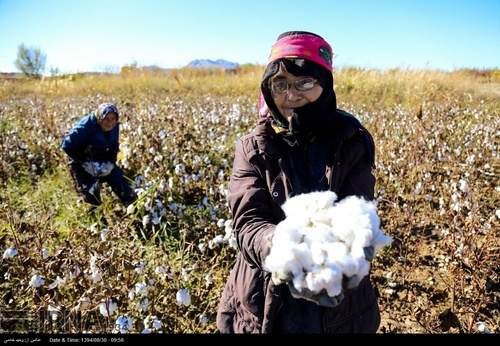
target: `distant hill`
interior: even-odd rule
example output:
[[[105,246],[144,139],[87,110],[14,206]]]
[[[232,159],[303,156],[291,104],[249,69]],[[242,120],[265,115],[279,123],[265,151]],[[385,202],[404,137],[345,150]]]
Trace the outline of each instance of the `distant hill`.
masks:
[[[230,70],[235,71],[240,67],[238,63],[231,62],[223,59],[219,59],[214,61],[207,59],[197,59],[192,61],[184,67],[197,68],[219,68],[228,71]],[[20,73],[13,72],[9,73],[0,72],[0,79],[10,79],[24,76]],[[160,70],[165,72],[169,72],[172,68],[162,68],[155,65],[148,66],[141,67],[149,71]],[[94,75],[107,74],[104,72],[83,72],[83,74],[88,75]]]
[[[195,68],[199,69],[208,68],[219,68],[225,70],[234,70],[240,67],[238,63],[230,62],[226,60],[222,59],[215,60],[215,61],[207,59],[197,59],[192,61],[184,67]],[[160,70],[168,72],[172,69],[169,68],[162,68],[155,65],[151,65],[149,66],[142,67],[150,71],[156,70]]]
[[[214,61],[213,60],[205,59],[197,59],[192,61],[185,67],[200,68],[211,68],[232,69],[236,68],[240,65],[238,63],[230,62],[223,59],[219,59]]]
[[[5,79],[22,78],[23,76],[23,74],[22,73],[12,72],[0,72],[0,79]]]

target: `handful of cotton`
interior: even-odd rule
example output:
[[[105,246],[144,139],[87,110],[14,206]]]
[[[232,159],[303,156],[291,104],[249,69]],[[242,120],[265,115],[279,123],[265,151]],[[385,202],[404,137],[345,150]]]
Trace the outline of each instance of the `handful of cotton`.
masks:
[[[356,287],[364,276],[368,275],[370,268],[370,261],[376,251],[391,243],[392,239],[381,231],[375,203],[352,195],[337,202],[337,195],[330,191],[322,191],[295,196],[282,205],[286,218],[277,225],[272,240],[271,250],[264,263],[264,268],[272,273],[272,279],[275,284],[291,283],[296,290],[316,293],[325,292],[332,297],[339,296],[344,288]]]
[[[110,162],[103,162],[103,163],[91,161],[87,161],[82,164],[82,165],[86,172],[95,177],[100,176],[105,176],[110,174],[114,167],[114,164]]]

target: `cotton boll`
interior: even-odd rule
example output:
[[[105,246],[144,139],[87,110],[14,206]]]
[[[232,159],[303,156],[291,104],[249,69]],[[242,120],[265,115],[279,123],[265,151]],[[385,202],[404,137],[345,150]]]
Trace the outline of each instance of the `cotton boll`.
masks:
[[[392,242],[392,238],[384,234],[380,230],[380,218],[377,213],[377,207],[376,202],[367,201],[362,198],[359,198],[354,196],[350,196],[335,205],[337,207],[348,208],[355,213],[351,215],[353,216],[357,214],[357,217],[352,220],[351,228],[355,225],[357,229],[363,229],[366,231],[370,230],[372,234],[356,232],[356,245],[352,244],[354,246],[364,247],[372,245],[376,251]]]
[[[295,215],[287,217],[287,219],[286,220],[294,225],[296,229],[300,230],[304,228],[310,228],[315,226],[315,222],[316,222],[314,215],[311,215],[303,212],[298,214],[298,211]],[[303,233],[305,232],[300,232]]]
[[[342,274],[340,268],[333,266],[316,266],[313,271],[306,273],[304,278],[306,286],[309,290],[313,292],[319,292],[324,289],[328,292],[329,295],[335,296],[341,293],[342,287]]]
[[[356,244],[352,246],[350,250],[349,255],[352,259],[359,260],[365,260],[365,253],[363,247],[364,246],[355,246]]]
[[[337,198],[337,196],[334,192],[330,191],[319,191],[317,192],[313,192],[306,194],[295,196],[287,200],[282,206],[282,208],[285,213],[287,217],[295,218],[299,216],[308,216],[316,214],[318,210],[324,210],[330,208],[333,204]]]
[[[362,219],[367,223],[363,226],[370,229],[374,232],[378,231],[380,227],[380,218],[377,213],[377,206],[376,202],[366,201],[363,199],[361,199],[360,208],[361,206],[360,214],[365,216],[368,218],[366,219]]]
[[[369,220],[371,225],[371,229],[377,231],[375,230],[379,230],[380,226],[380,218],[377,213],[376,205],[373,201],[373,203],[367,203],[367,206],[366,211],[369,217]]]
[[[370,216],[367,214],[352,213],[356,210],[352,210],[350,211],[343,211],[337,215],[337,217],[334,229],[337,233],[335,234],[342,238],[350,247],[360,247],[362,248],[371,245],[373,235],[372,224],[370,220]],[[340,215],[345,215],[342,219]],[[359,210],[357,211],[361,212],[363,211]]]
[[[333,297],[337,296],[342,293],[343,288],[342,285],[342,279],[341,279],[333,284],[331,284],[326,290],[328,296]]]
[[[388,245],[392,242],[392,237],[389,236],[384,234],[383,232],[378,230],[379,231],[374,232],[373,236],[372,237],[372,247],[373,245],[375,251],[377,251],[384,247]]]
[[[323,272],[323,266],[315,266],[314,270],[310,272],[306,272],[304,278],[305,288],[312,292],[319,292],[323,289],[325,288],[327,279],[326,277],[322,276]]]
[[[296,260],[297,268],[293,272],[294,274],[301,271],[307,271],[311,270],[314,264],[312,259],[311,252],[309,246],[305,243],[296,244],[292,251]]]
[[[375,204],[361,197],[359,197],[352,195],[354,196],[349,196],[345,198],[337,203],[337,206],[341,206],[346,208],[348,210],[356,210],[356,213],[363,213],[361,214],[369,213],[370,210],[375,210],[376,208]]]
[[[361,264],[361,260],[359,258],[355,258],[350,255],[350,253],[346,253],[342,256],[333,253],[333,251],[329,251],[329,254],[328,263],[334,264],[338,266],[344,275],[350,276],[354,275],[359,272]]]
[[[302,271],[303,272],[298,273],[293,277],[291,281],[294,287],[299,291],[305,289],[306,287],[305,277],[306,273]]]
[[[329,210],[331,209],[333,205],[328,206],[330,207],[324,208],[312,209],[312,208],[302,216],[307,225],[313,227],[317,226],[322,225],[329,227],[331,227],[332,226],[330,214]]]
[[[336,203],[333,207],[329,209],[329,215],[331,219],[331,223],[334,234],[339,240],[345,242],[349,247],[352,242],[353,238],[352,230],[353,228],[352,221],[353,215],[356,215],[357,208],[352,208],[346,204],[345,199],[341,201]]]
[[[286,242],[298,243],[302,241],[302,234],[298,230],[296,225],[289,219],[285,219],[279,223],[276,227],[273,237],[272,244],[280,244]]]
[[[337,200],[337,196],[334,192],[330,191],[315,191],[301,196],[306,196],[309,207],[310,205],[312,210],[322,210],[327,209],[333,206],[334,202]]]
[[[332,226],[332,220],[330,214],[329,209],[325,209],[323,210],[319,210],[316,215],[313,215],[310,219],[313,225],[320,226],[318,225],[323,225],[326,227],[331,228]]]
[[[327,263],[328,253],[325,244],[324,244],[320,241],[314,241],[310,244],[309,249],[311,258],[313,265],[324,265]]]
[[[288,217],[294,214],[292,213],[297,210],[301,207],[301,203],[299,199],[298,200],[299,196],[297,196],[289,199],[284,202],[281,206],[282,209],[287,217]]]
[[[286,272],[276,271],[272,271],[271,274],[271,278],[274,284],[277,285],[284,284],[293,280],[294,278],[291,272],[285,273]]]
[[[339,242],[331,242],[329,243],[324,245],[325,250],[326,248],[327,254],[327,262],[330,263],[335,263],[344,262],[349,255],[350,250],[346,245],[345,243]]]
[[[342,242],[349,248],[351,247],[353,242],[354,242],[355,234],[354,230],[350,226],[349,219],[341,219],[339,215],[332,218],[333,222],[332,229],[333,235],[338,242]]]
[[[281,207],[283,210],[287,218],[293,218],[294,216],[307,214],[305,212],[305,200],[307,199],[307,195],[303,194],[305,195],[301,195],[293,197],[287,200]]]
[[[363,260],[362,260],[358,263],[360,264],[359,269],[357,273],[358,276],[362,278],[369,274],[371,265],[369,261]]]
[[[310,227],[301,229],[300,232],[304,234],[303,241],[304,242],[310,245],[314,242],[320,242],[325,244],[334,242],[337,240],[334,235],[332,228],[329,226],[321,223],[319,224],[315,224],[314,227]]]
[[[280,242],[281,248],[275,245],[271,250],[270,254],[266,257],[264,265],[264,269],[272,273],[272,279],[275,284],[279,284],[284,283],[290,280],[293,276],[293,271],[295,264],[295,259],[291,249],[294,245],[294,243],[288,242],[285,244]]]
[[[369,228],[359,228],[354,231],[355,236],[351,246],[353,248],[358,248],[362,250],[364,247],[371,246],[373,242],[373,233],[371,229]]]
[[[264,267],[267,270],[273,273],[272,279],[275,284],[280,284],[288,281],[306,268],[311,268],[312,262],[307,245],[303,243],[298,244],[290,242],[280,243],[279,246],[275,245],[271,250],[270,254],[266,257]]]
[[[345,288],[349,289],[352,288],[357,287],[362,279],[369,274],[371,263],[363,259],[357,261],[357,265],[358,265],[357,271],[353,274],[349,274],[345,272],[344,271],[345,279],[344,284]]]
[[[370,272],[370,263],[365,258],[364,247],[373,246],[375,251],[390,243],[393,239],[380,232],[380,219],[377,214],[377,208],[376,203],[354,196],[350,196],[338,202],[336,194],[330,191],[322,191],[296,196],[291,198],[282,206],[287,218],[277,225],[270,254],[265,262],[266,269],[272,273],[273,282],[277,284],[292,281],[295,288],[299,290],[309,290],[314,294],[326,289],[330,296],[336,296],[342,292],[342,282],[345,277],[349,288],[358,286],[360,281]]]
[[[191,305],[191,297],[187,289],[180,289],[176,294],[176,301],[178,306],[187,306]]]
[[[325,288],[328,295],[332,297],[334,297],[338,295],[342,292],[343,286],[342,288],[343,277],[342,272],[340,268],[332,265],[331,265],[327,267],[331,272],[327,274],[329,275],[330,279],[326,288]]]
[[[371,246],[372,242],[372,237],[373,233],[372,233],[371,229],[364,228],[354,229],[354,238],[351,245],[351,256],[358,258],[364,258],[365,256],[363,248]]]
[[[357,230],[366,230],[366,234],[362,236],[364,237],[366,242],[367,242],[366,245],[369,245],[371,241],[373,234],[373,229],[377,229],[379,228],[374,228],[373,224],[372,224],[370,215],[368,214],[360,214],[356,216],[358,217],[353,217],[352,221],[353,223],[353,228]]]

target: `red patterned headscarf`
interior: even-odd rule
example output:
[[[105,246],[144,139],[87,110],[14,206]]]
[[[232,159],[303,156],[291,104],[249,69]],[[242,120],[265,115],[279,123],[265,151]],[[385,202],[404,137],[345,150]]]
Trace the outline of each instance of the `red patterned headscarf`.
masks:
[[[268,62],[274,61],[280,58],[293,58],[304,59],[315,62],[324,67],[329,71],[333,71],[333,54],[331,46],[322,38],[313,34],[304,33],[295,35],[285,36],[278,40],[272,47]]]

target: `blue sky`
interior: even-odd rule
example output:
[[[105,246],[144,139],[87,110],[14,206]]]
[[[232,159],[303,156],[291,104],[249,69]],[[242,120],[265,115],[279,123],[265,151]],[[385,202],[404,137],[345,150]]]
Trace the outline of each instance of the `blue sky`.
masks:
[[[231,0],[0,0],[0,72],[16,72],[15,62],[19,45],[23,43],[28,47],[40,48],[47,56],[47,69],[58,68],[61,73],[70,73],[92,71],[114,71],[125,65],[136,64],[140,66],[155,65],[165,68],[181,68],[196,59],[225,60],[238,63],[265,64],[272,45],[280,33],[290,30],[308,30],[321,35],[332,45],[334,52],[334,64],[336,68],[348,66],[382,69],[396,68],[411,69],[434,69],[450,71],[461,68],[491,69],[500,67],[500,0]]]

